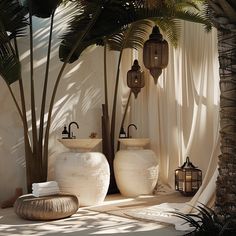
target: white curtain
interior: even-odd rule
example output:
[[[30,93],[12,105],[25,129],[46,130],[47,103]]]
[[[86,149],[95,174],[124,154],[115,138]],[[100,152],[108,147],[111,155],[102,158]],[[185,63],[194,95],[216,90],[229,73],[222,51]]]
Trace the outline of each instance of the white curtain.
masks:
[[[201,188],[192,200],[191,205],[200,200],[206,205],[213,197],[215,190],[215,181],[217,174],[217,158],[219,154],[219,99],[220,95],[219,88],[219,70],[217,46],[217,36],[215,28],[210,33],[206,33],[202,25],[187,22],[183,22],[181,36],[176,49],[169,45],[169,63],[167,67],[159,78],[156,86],[154,80],[145,69],[146,79],[146,85],[136,99],[132,96],[130,112],[126,122],[131,122],[137,125],[138,130],[132,132],[132,136],[141,137],[149,137],[151,141],[150,148],[155,151],[159,160],[160,174],[160,182],[168,185],[174,189],[174,170],[183,164],[188,155],[192,163],[203,171],[203,183]],[[142,64],[142,56],[139,52],[139,62]],[[137,57],[137,55],[132,56],[132,58]]]

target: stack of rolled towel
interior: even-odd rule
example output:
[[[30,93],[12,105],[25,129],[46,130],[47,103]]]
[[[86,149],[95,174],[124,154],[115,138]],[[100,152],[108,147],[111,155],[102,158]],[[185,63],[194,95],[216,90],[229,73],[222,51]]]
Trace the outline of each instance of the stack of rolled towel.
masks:
[[[44,196],[49,195],[54,195],[59,193],[60,192],[58,184],[56,181],[47,181],[49,182],[33,183],[32,186],[32,194],[36,197]]]

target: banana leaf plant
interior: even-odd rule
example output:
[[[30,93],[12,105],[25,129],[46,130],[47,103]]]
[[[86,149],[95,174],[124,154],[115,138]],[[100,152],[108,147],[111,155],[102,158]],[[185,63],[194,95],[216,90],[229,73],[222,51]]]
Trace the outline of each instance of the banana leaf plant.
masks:
[[[32,183],[37,182],[42,182],[47,180],[48,162],[48,145],[52,111],[57,88],[65,67],[69,60],[73,52],[73,48],[62,66],[55,83],[55,87],[53,89],[51,98],[47,98],[47,87],[49,76],[50,56],[54,14],[60,3],[69,1],[53,0],[46,1],[28,0],[23,2],[23,4],[17,0],[0,0],[0,76],[4,79],[16,106],[23,124],[24,134],[25,155],[27,187],[28,192],[32,192]],[[40,121],[37,126],[36,108],[35,104],[34,67],[33,63],[34,59],[33,50],[33,25],[32,16],[34,15],[41,18],[51,17],[50,33],[49,36],[47,58],[41,104]],[[30,78],[28,82],[30,83],[31,120],[32,130],[32,134],[29,133],[29,125],[27,121],[26,108],[26,102],[23,79],[22,78],[21,64],[19,57],[17,39],[19,37],[26,36],[26,27],[29,27],[30,49]],[[98,13],[91,17],[82,34],[80,33],[75,44],[75,48],[77,48],[80,42],[93,25],[101,10],[101,6],[94,12]],[[80,1],[74,5],[75,12],[86,10],[87,5],[85,1]],[[17,99],[11,87],[12,83],[19,83],[20,103]],[[48,117],[47,121],[44,120],[46,99],[49,99],[50,106],[48,111]],[[46,129],[43,128],[46,122]]]
[[[112,42],[112,36],[114,41],[116,36],[120,34],[118,42],[122,44],[114,50],[120,50],[120,56],[119,63],[121,59],[123,49],[128,47],[133,48],[141,47],[142,44],[133,43],[143,38],[146,31],[146,27],[140,27],[139,38],[132,38],[132,40],[128,40],[131,35],[131,28],[132,23],[141,23],[144,19],[155,20],[163,23],[164,30],[170,35],[173,28],[169,27],[164,22],[168,22],[174,26],[175,19],[191,21],[201,23],[208,29],[211,27],[210,23],[199,10],[196,3],[203,1],[165,0],[70,0],[26,0],[22,3],[17,0],[0,0],[0,73],[7,85],[15,103],[23,124],[27,183],[28,192],[31,192],[31,187],[33,182],[41,182],[47,180],[48,163],[48,147],[52,112],[57,89],[67,64],[73,62],[78,59],[83,50],[90,45],[95,44],[108,44]],[[44,83],[40,110],[39,125],[37,123],[35,100],[33,53],[33,15],[43,18],[50,17],[51,21]],[[54,87],[52,88],[51,97],[47,96],[49,74],[51,43],[53,28],[54,15],[57,8],[61,3],[68,3],[74,4],[74,16],[69,24],[68,30],[62,37],[62,42],[59,49],[59,57],[64,62],[55,81]],[[29,134],[29,126],[26,115],[25,93],[21,70],[21,64],[18,51],[17,38],[25,35],[26,27],[29,27],[30,49],[30,77],[29,81],[30,85],[31,116],[32,134]],[[113,104],[112,132],[108,131],[111,141],[111,162],[113,161],[114,155],[114,131],[116,108]],[[11,88],[12,83],[18,83],[19,87],[21,101],[18,102],[14,93]],[[47,100],[49,101],[49,107],[46,112],[45,105]],[[119,64],[116,78],[118,85],[119,75]],[[47,111],[47,120],[44,120],[44,116]]]

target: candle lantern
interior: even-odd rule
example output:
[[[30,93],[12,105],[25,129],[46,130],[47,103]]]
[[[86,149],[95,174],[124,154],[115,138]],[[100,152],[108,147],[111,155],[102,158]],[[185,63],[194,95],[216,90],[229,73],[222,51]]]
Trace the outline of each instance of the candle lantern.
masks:
[[[168,42],[165,40],[163,40],[163,36],[161,35],[158,27],[154,25],[151,35],[150,35],[148,40],[144,43],[143,52],[143,62],[145,66],[150,72],[154,79],[155,85],[157,82],[157,78],[161,75],[162,71],[162,69],[166,68],[168,64],[168,55],[169,51],[168,46]]]
[[[141,88],[143,88],[145,84],[144,75],[142,71],[141,72],[140,67],[138,63],[138,60],[134,60],[134,62],[132,68],[132,69],[127,72],[127,84],[130,89],[131,87],[131,91],[134,93],[135,97],[136,99],[139,92],[140,92]]]
[[[202,181],[202,171],[196,167],[190,162],[189,157],[187,157],[186,160],[186,162],[179,168],[175,170],[175,189],[181,193],[186,196],[193,196],[197,191],[201,185]]]

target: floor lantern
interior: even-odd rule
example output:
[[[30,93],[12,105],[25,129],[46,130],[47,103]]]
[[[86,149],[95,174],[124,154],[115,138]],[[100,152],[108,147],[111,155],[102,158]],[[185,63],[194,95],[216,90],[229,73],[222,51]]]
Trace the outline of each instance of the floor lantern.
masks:
[[[202,181],[202,171],[196,167],[190,162],[189,157],[187,157],[186,160],[186,162],[179,168],[175,170],[175,189],[181,193],[186,196],[193,196],[197,191],[201,185]]]

